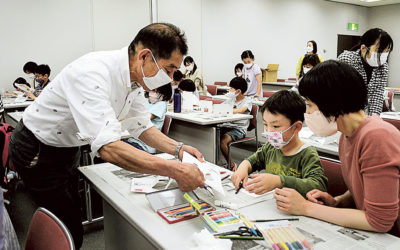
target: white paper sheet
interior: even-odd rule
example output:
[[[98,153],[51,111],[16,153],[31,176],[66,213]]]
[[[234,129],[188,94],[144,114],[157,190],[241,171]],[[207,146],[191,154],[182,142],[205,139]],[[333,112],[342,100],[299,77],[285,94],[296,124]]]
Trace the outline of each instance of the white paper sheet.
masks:
[[[225,196],[225,194],[221,181],[221,176],[218,169],[214,168],[214,166],[206,162],[201,162],[196,158],[188,153],[184,152],[183,155],[182,162],[196,165],[201,170],[204,175],[205,179],[205,183],[209,186],[214,190]]]

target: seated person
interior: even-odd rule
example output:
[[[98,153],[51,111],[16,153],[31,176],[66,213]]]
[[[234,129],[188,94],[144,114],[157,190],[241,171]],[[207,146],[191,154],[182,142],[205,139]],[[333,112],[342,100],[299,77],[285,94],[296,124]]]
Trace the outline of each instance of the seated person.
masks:
[[[34,62],[30,61],[26,63],[25,64],[23,67],[23,71],[27,76],[29,80],[27,81],[31,81],[32,84],[35,88],[34,84],[35,78],[34,72],[35,74],[36,68],[39,66]]]
[[[263,116],[265,132],[268,142],[255,153],[242,162],[232,177],[232,182],[238,190],[241,181],[244,188],[250,192],[258,194],[262,194],[275,189],[285,187],[292,188],[298,191],[301,195],[305,196],[310,190],[317,189],[323,191],[327,191],[327,178],[324,174],[317,151],[314,147],[307,145],[299,139],[298,133],[302,128],[306,106],[304,101],[297,93],[287,90],[282,90],[277,92],[267,99],[261,109]],[[254,174],[250,176],[252,179],[248,181],[248,175],[254,171],[266,169],[266,173]]]
[[[182,98],[182,110],[185,111],[189,111],[193,110],[193,107],[199,106],[200,102],[198,97],[195,94],[196,87],[193,81],[189,79],[185,79],[180,83],[178,87],[179,87]]]
[[[243,63],[240,63],[236,64],[236,65],[234,69],[234,72],[235,76],[239,77],[243,77],[243,69],[244,65]]]
[[[31,86],[24,78],[20,77],[13,82],[13,86],[17,92],[18,90],[22,96],[23,92],[24,94],[24,91],[18,88],[16,84],[21,84],[28,88],[32,87]],[[14,97],[19,96],[17,95],[19,94],[6,91],[5,94],[6,97]]]
[[[179,83],[182,81],[184,77],[181,71],[179,70],[178,70],[174,72],[173,77],[173,81],[171,83],[172,88],[173,92],[176,88],[178,88]]]
[[[296,82],[296,84],[291,90],[298,92],[298,88],[300,80],[304,77],[305,74],[315,66],[320,63],[320,59],[319,59],[318,55],[314,54],[308,54],[304,56],[301,66],[301,68],[299,77],[299,81]]]
[[[159,130],[161,130],[163,126],[166,112],[167,112],[167,101],[171,100],[172,92],[171,86],[168,84],[158,88],[154,91],[146,92],[145,95],[148,101],[146,104],[146,109],[150,114],[150,118],[154,126]],[[130,138],[124,141],[137,148],[152,154],[156,154],[156,149],[149,146],[140,140],[134,138]]]
[[[230,89],[226,95],[230,98],[223,103],[231,103],[233,106],[233,113],[238,114],[250,114],[252,107],[252,101],[250,97],[243,95],[247,90],[247,83],[245,79],[241,77],[236,77],[231,80],[229,85]],[[230,162],[232,165],[227,167],[231,169],[236,169],[236,164],[232,160],[228,158],[228,144],[232,142],[232,141],[236,141],[245,137],[247,129],[251,120],[248,119],[232,122],[222,125],[225,126],[221,128],[221,136],[220,147],[222,152],[227,162]]]
[[[49,77],[50,75],[51,70],[49,66],[44,64],[37,66],[37,67],[35,71],[35,80],[37,83],[37,85],[33,93],[30,92],[25,94],[25,95],[33,100],[34,100],[39,96],[43,89],[47,86],[50,81]]]

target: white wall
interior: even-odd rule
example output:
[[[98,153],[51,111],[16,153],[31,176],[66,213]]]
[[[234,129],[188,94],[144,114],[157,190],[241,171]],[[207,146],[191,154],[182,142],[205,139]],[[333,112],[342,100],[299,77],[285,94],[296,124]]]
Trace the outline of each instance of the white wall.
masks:
[[[206,82],[211,82],[224,80],[229,81],[233,76],[233,66],[240,61],[240,56],[243,50],[251,49],[255,56],[255,60],[261,67],[265,67],[270,63],[277,63],[281,65],[278,74],[278,78],[295,77],[295,70],[298,59],[305,52],[306,42],[313,39],[318,43],[318,52],[325,59],[336,58],[337,44],[337,34],[361,35],[367,30],[367,8],[345,4],[316,0],[287,0],[283,1],[269,0],[254,0],[250,1],[232,0],[203,0],[202,15],[202,66]],[[347,31],[347,22],[359,23],[359,32]]]
[[[70,0],[66,1],[60,0],[20,0],[16,1],[0,0],[0,30],[1,34],[0,45],[0,89],[12,89],[12,82],[19,76],[25,76],[22,70],[23,65],[28,61],[34,61],[40,64],[48,64],[52,70],[50,78],[52,79],[64,66],[80,56],[94,50],[118,49],[129,44],[140,28],[150,23],[149,0]]]
[[[202,9],[201,0],[158,0],[158,22],[166,22],[171,23],[177,26],[182,29],[185,33],[187,38],[189,50],[188,51],[188,55],[192,56],[196,63],[201,69],[202,63],[202,27],[201,29],[202,21]]]
[[[394,48],[390,56],[389,61],[389,69],[390,67],[389,76],[389,86],[396,87],[400,87],[400,25],[400,3],[395,5],[391,5],[379,7],[374,7],[369,9],[368,14],[368,24],[369,28],[381,28],[390,34],[394,42]]]

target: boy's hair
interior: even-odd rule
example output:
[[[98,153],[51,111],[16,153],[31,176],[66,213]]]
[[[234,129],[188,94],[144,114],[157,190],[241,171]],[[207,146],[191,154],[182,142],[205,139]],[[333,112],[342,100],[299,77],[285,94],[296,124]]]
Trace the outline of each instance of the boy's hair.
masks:
[[[171,99],[172,95],[172,89],[171,84],[167,84],[162,86],[154,90],[158,95],[162,97],[162,101],[169,101]],[[145,97],[148,98],[149,96],[149,92],[146,91],[145,93]]]
[[[304,66],[308,64],[312,65],[313,67],[320,63],[320,60],[317,54],[308,54],[306,55],[305,55],[303,59],[302,66]]]
[[[366,107],[368,101],[367,96],[367,87],[362,77],[355,68],[345,63],[332,60],[328,60],[312,68],[301,80],[299,84],[299,91],[300,95],[316,104],[325,117],[329,117],[333,116],[337,118],[338,116],[355,112],[362,110]]]
[[[23,67],[23,72],[27,73],[26,72],[34,73],[36,69],[39,66],[34,62],[30,61],[26,63],[25,64]]]
[[[234,88],[236,90],[241,90],[241,94],[244,94],[247,90],[247,83],[245,79],[241,77],[234,77],[230,82],[229,86],[232,88]]]
[[[178,70],[174,72],[173,76],[173,80],[176,81],[181,81],[183,77],[183,75],[181,71],[179,70]]]
[[[40,74],[44,76],[46,73],[49,77],[50,75],[51,70],[49,66],[44,64],[41,64],[40,66],[39,64],[34,72],[35,73]]]
[[[290,120],[291,124],[296,123],[294,122],[298,121],[304,122],[304,114],[306,111],[306,106],[304,101],[301,96],[299,96],[296,92],[288,90],[282,90],[275,93],[267,99],[261,109],[262,113],[267,111],[273,114],[280,114],[284,116]]]
[[[188,79],[187,79],[183,80],[183,81],[179,83],[178,88],[181,90],[191,92],[195,92],[196,89],[195,84],[192,80]]]
[[[243,63],[239,63],[235,65],[237,66],[234,67],[234,74],[236,74],[237,69],[240,69],[242,72],[244,65]]]
[[[20,77],[16,79],[13,84],[14,88],[18,89],[17,88],[16,84],[24,84],[30,87],[31,87],[30,85],[24,78]]]

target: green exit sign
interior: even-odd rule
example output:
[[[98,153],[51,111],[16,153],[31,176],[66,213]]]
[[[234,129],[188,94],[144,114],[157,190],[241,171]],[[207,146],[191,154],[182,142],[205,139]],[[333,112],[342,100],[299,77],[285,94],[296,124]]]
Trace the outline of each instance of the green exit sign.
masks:
[[[355,23],[348,23],[347,28],[348,30],[357,31],[359,26],[359,24]]]

